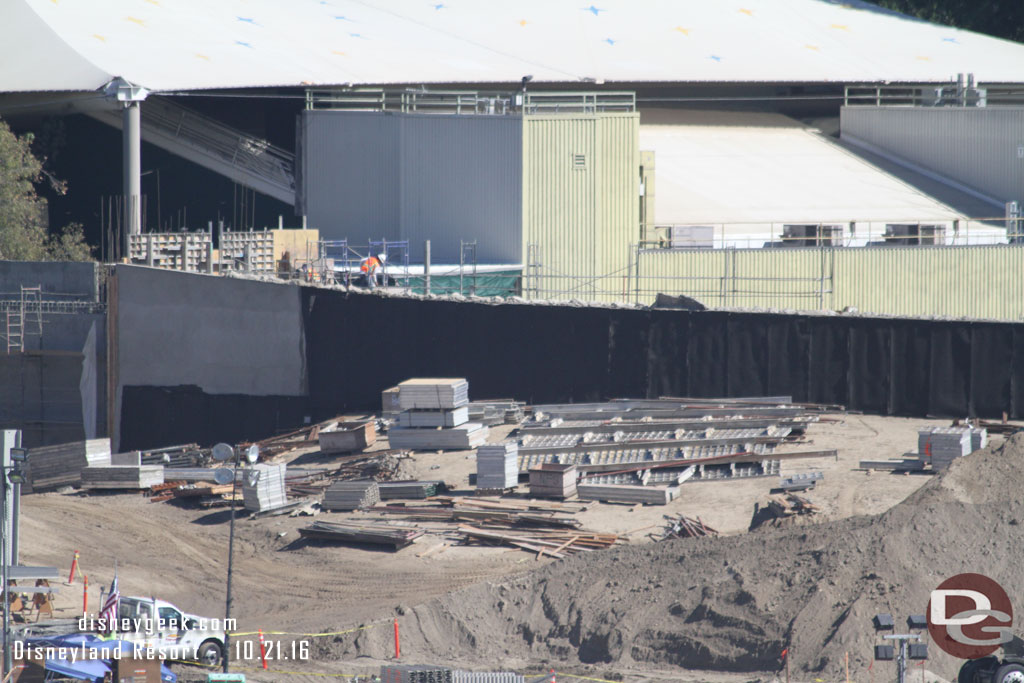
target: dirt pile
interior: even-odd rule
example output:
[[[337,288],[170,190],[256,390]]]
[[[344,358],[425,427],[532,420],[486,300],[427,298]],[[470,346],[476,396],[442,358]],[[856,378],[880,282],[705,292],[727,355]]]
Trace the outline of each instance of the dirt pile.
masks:
[[[600,668],[677,668],[741,672],[778,671],[782,649],[789,647],[793,672],[842,679],[845,653],[849,653],[851,675],[864,679],[876,638],[870,623],[874,613],[889,612],[898,618],[925,612],[929,594],[946,577],[969,571],[990,575],[1024,608],[1024,565],[1020,562],[1024,526],[1024,436],[1015,436],[1003,446],[977,453],[958,462],[896,507],[881,515],[724,538],[688,539],[579,555],[506,583],[478,585],[400,612],[403,650],[419,659],[481,665],[499,662],[590,664]],[[340,639],[328,648],[333,656],[387,658],[392,643],[385,629],[371,629],[352,639]],[[928,669],[952,679],[960,663],[934,647]]]

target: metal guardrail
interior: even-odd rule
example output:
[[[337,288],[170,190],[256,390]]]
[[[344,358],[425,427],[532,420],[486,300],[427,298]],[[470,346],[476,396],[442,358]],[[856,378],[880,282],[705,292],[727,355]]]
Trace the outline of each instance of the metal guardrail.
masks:
[[[634,92],[507,92],[361,89],[308,89],[306,93],[306,110],[384,111],[469,115],[507,115],[515,113],[534,114],[617,112],[636,112],[636,97]]]
[[[1000,106],[1024,106],[1024,87],[1013,84],[985,84],[984,87],[977,86],[971,81],[951,81],[946,83],[885,85],[881,84],[848,85],[844,87],[844,106],[903,106],[926,107],[977,107]]]
[[[294,192],[295,155],[264,140],[250,136],[197,112],[162,98],[149,98],[142,108],[142,125],[197,149],[237,168],[257,176],[287,192]]]

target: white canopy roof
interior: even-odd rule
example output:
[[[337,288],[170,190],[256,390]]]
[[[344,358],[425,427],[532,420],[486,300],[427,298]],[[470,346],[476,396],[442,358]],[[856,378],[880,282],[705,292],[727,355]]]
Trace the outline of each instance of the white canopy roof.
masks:
[[[118,76],[154,91],[249,87],[352,84],[517,82],[528,73],[537,81],[570,82],[585,79],[610,82],[831,82],[946,81],[959,72],[974,72],[980,82],[1024,82],[1024,45],[920,21],[856,0],[512,0],[132,0],[4,0],[0,28],[0,92],[92,91]]]

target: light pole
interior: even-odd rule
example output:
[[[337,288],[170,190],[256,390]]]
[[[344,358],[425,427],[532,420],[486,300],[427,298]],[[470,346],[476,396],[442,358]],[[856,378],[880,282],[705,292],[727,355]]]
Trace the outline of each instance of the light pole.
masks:
[[[891,633],[883,636],[883,640],[898,643],[898,654],[893,645],[884,644],[875,646],[874,659],[878,661],[891,661],[895,658],[897,665],[897,683],[905,683],[906,679],[907,660],[927,660],[927,643],[908,642],[920,640],[920,633],[913,633],[899,634]],[[877,632],[893,631],[895,627],[893,617],[889,614],[878,614],[872,619]],[[907,618],[907,624],[910,630],[922,630],[927,628],[927,621],[924,615],[912,615]]]
[[[2,587],[2,596],[4,613],[3,630],[3,665],[0,680],[5,680],[8,673],[12,669],[10,629],[10,603],[8,591],[9,579],[9,530],[10,518],[8,510],[8,483],[21,484],[25,482],[25,475],[20,468],[27,458],[27,450],[20,448],[9,448],[10,459],[14,464],[8,465],[5,457],[2,467],[2,484],[0,484],[0,505],[2,505],[2,541],[0,541],[0,562]]]
[[[223,462],[234,457],[234,466],[232,471],[225,467],[215,469],[215,480],[221,484],[225,484],[230,476],[232,488],[230,511],[228,558],[226,588],[225,629],[224,650],[222,658],[222,669],[224,674],[229,673],[230,633],[232,597],[233,552],[235,521],[235,499],[237,488],[237,477],[240,458],[236,456],[234,449],[229,444],[219,443],[213,447],[213,459]],[[246,452],[246,457],[250,465],[258,460],[259,451],[258,446],[252,444]]]

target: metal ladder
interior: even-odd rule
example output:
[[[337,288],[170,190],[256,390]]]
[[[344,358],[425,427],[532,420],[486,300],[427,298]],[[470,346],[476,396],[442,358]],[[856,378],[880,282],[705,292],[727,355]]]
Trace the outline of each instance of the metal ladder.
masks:
[[[42,307],[41,286],[29,287],[21,286],[21,292],[20,305],[16,308],[7,311],[7,353],[23,352],[26,330],[26,326],[34,322],[39,336],[42,336]]]

